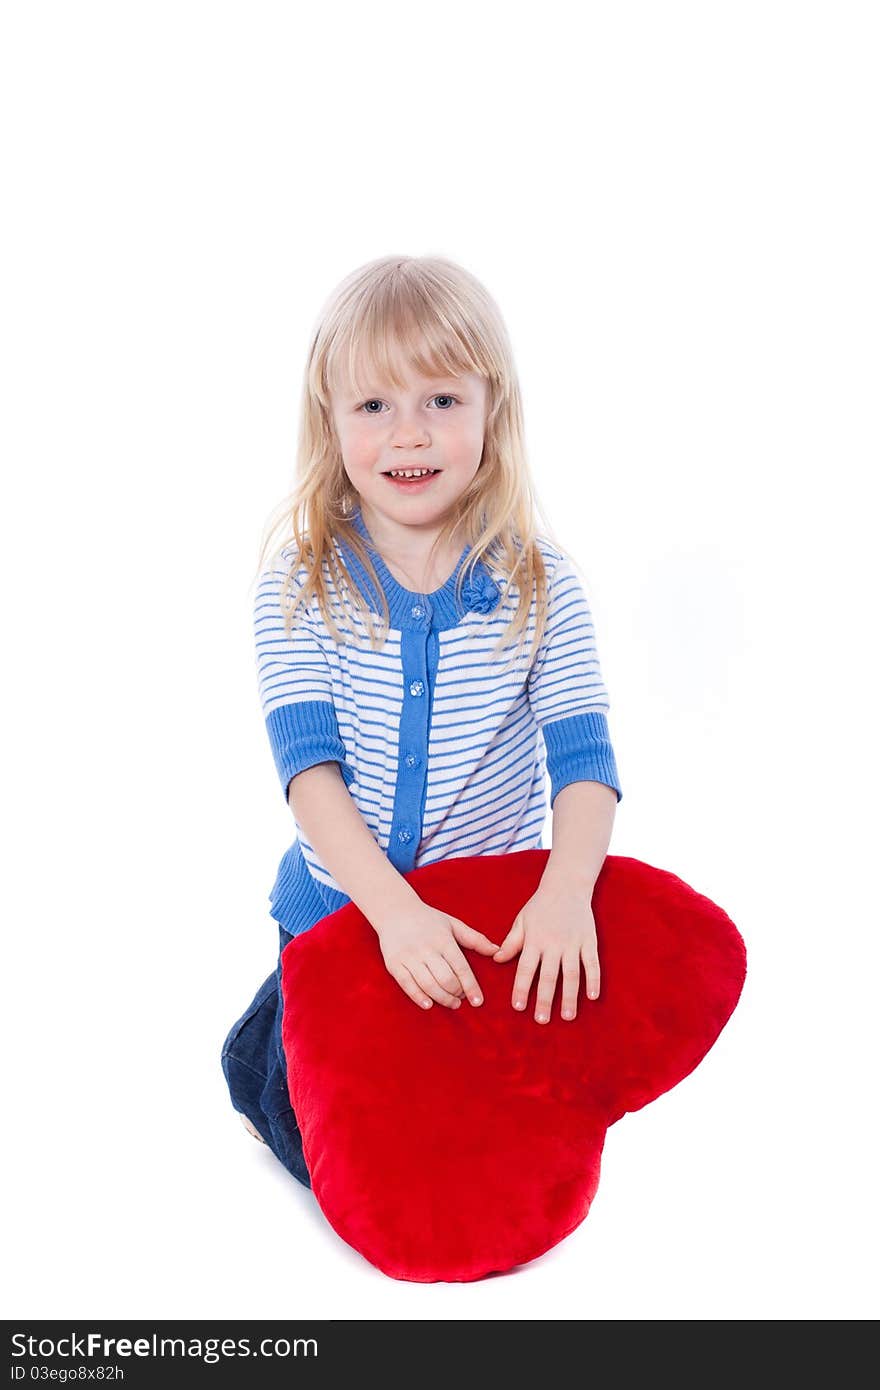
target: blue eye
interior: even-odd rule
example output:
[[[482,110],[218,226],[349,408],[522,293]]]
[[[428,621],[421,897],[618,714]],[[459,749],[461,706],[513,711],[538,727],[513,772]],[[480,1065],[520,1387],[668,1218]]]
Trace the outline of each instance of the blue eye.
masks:
[[[379,414],[384,403],[377,398],[371,398],[362,403],[358,408],[359,410],[369,414]],[[447,393],[439,393],[430,399],[437,401],[445,401],[451,404],[458,403],[457,398]],[[441,408],[445,413],[451,406],[442,406]],[[381,408],[377,410],[369,409],[373,406],[377,406]]]

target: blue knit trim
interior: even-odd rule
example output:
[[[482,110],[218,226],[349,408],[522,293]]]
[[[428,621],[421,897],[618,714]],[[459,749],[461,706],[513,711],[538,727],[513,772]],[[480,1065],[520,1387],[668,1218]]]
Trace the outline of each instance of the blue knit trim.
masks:
[[[312,876],[297,839],[281,859],[275,883],[270,894],[270,914],[290,934],[297,935],[309,929],[324,917],[352,901],[349,897],[320,882]]]
[[[404,682],[404,696],[399,726],[398,767],[395,796],[387,855],[392,864],[403,874],[413,868],[422,832],[422,807],[427,781],[429,727],[437,668],[436,639],[431,643],[428,629],[430,620],[427,614],[419,620],[417,629],[403,628],[401,636],[401,653]],[[424,607],[428,601],[424,596],[414,607]]]
[[[272,751],[286,803],[288,798],[288,787],[293,776],[311,766],[328,761],[339,761],[345,786],[350,786],[355,780],[355,771],[347,761],[347,751],[340,736],[335,708],[331,702],[316,700],[282,705],[269,712],[266,724]]]
[[[550,807],[559,791],[573,781],[597,781],[610,786],[616,791],[618,804],[623,798],[613,748],[610,740],[607,717],[603,712],[593,711],[583,714],[570,716],[543,724],[542,728],[547,754],[547,768],[551,782]]]
[[[458,627],[468,610],[483,613],[491,612],[501,600],[501,589],[481,559],[468,568],[460,602],[456,600],[455,590],[460,572],[465,565],[471,550],[471,546],[465,546],[452,573],[443,586],[429,594],[422,594],[406,589],[397,581],[374,544],[363,520],[361,509],[358,505],[351,514],[351,522],[364,543],[372,561],[388,604],[390,626],[396,630],[423,629],[425,625],[422,620],[426,614],[432,617],[431,626],[435,632]],[[377,614],[381,611],[381,604],[369,576],[349,545],[339,542],[346,563],[365,599]]]

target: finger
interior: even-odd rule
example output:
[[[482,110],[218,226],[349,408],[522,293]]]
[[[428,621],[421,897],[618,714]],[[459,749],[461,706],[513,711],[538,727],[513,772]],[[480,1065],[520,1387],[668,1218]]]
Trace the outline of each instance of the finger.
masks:
[[[425,963],[439,985],[449,994],[458,997],[462,995],[463,991],[461,983],[457,975],[446,958],[439,951],[427,956]]]
[[[577,1001],[580,984],[581,964],[579,955],[575,951],[564,954],[562,958],[562,986],[561,1015],[563,1019],[570,1020],[575,1018],[577,1010]]]
[[[473,1005],[478,1005],[483,1002],[482,991],[464,955],[453,946],[449,947],[446,958],[451,969],[456,972],[460,985]]]
[[[495,960],[502,961],[509,959],[522,949],[523,941],[523,929],[521,917],[518,915],[501,945],[495,952]]]
[[[482,933],[453,918],[453,933],[459,944],[478,951],[484,954],[494,954],[498,949],[498,943],[492,941]]]
[[[550,1014],[558,976],[561,956],[544,951],[539,975],[535,1014],[535,1021],[542,1024],[549,1022]]]
[[[421,1007],[428,1010],[432,1005],[432,1001],[416,982],[408,970],[402,967],[392,973],[393,977],[407,996]]]
[[[424,962],[418,961],[407,963],[407,967],[416,982],[429,997],[435,1001],[451,1008],[458,1008],[461,1002],[459,998],[442,987]]]
[[[528,947],[522,950],[515,977],[512,995],[512,1004],[515,1009],[525,1009],[533,977],[539,963],[539,955],[536,949]]]
[[[597,999],[600,991],[600,968],[597,948],[584,946],[581,952],[581,957],[585,968],[587,997],[591,1000]]]

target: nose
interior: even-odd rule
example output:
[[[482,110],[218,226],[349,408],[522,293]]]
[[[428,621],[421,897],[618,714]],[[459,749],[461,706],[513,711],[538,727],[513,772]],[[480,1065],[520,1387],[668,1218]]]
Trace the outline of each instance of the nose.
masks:
[[[403,449],[409,449],[426,445],[429,441],[427,429],[424,422],[420,421],[414,413],[402,411],[395,422],[391,440],[392,446]]]

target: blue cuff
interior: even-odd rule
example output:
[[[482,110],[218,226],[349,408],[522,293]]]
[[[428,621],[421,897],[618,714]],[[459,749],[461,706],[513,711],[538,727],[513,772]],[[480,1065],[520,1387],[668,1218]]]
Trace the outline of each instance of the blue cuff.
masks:
[[[346,760],[347,751],[340,737],[334,705],[326,701],[316,700],[283,705],[272,710],[265,720],[276,768],[281,781],[284,798],[287,803],[289,783],[294,776],[309,767],[327,761],[339,761],[344,784],[349,787],[355,780],[355,772]]]
[[[574,781],[597,781],[610,786],[616,791],[618,804],[622,798],[615,758],[609,735],[607,716],[602,712],[594,712],[570,716],[544,724],[542,730],[547,752],[547,768],[551,781],[550,806],[563,787]]]

